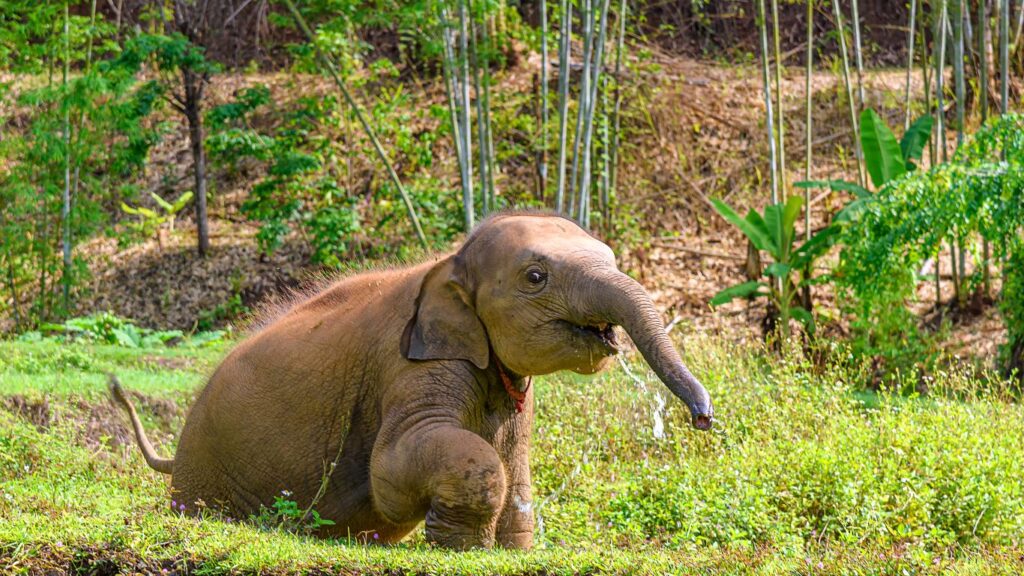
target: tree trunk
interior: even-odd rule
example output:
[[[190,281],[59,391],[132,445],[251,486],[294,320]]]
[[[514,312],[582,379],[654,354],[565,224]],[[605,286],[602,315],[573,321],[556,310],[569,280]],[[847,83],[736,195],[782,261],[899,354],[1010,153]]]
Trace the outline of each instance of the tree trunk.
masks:
[[[71,247],[70,211],[71,203],[71,138],[70,107],[68,103],[68,84],[70,51],[69,13],[68,4],[64,5],[64,56],[62,82],[62,98],[64,107],[63,130],[62,138],[64,145],[64,184],[62,200],[61,222],[63,235],[62,244],[63,267],[62,274],[62,296],[63,310],[66,315],[70,306],[70,289],[72,264]]]
[[[209,236],[207,216],[207,189],[204,142],[204,136],[202,122],[202,98],[205,79],[193,72],[185,70],[183,74],[185,89],[185,113],[188,123],[191,149],[194,165],[196,216],[196,222],[198,241],[198,252],[200,256],[205,257],[209,249]]]

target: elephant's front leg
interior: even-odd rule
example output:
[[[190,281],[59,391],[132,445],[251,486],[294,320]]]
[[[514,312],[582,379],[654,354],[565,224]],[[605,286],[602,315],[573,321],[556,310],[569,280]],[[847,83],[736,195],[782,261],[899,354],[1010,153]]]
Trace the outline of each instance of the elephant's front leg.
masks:
[[[533,419],[532,390],[529,390],[524,412],[512,415],[498,433],[495,444],[500,457],[505,464],[508,487],[505,504],[497,523],[496,541],[499,546],[517,549],[529,549],[533,546],[534,516],[529,459],[529,451]]]
[[[505,502],[506,490],[505,471],[494,448],[479,436],[460,427],[455,422],[411,427],[393,442],[378,442],[371,464],[374,499],[378,510],[393,522],[407,521],[411,515],[420,514],[426,506],[426,536],[428,541],[447,547],[462,549],[494,546],[497,519]]]

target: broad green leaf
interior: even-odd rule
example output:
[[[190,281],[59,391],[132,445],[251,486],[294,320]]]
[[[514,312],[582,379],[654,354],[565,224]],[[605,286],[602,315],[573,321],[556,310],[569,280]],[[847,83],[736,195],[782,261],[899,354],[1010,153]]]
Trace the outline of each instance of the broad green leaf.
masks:
[[[789,239],[788,243],[792,243],[793,236],[792,232],[794,229],[796,220],[800,214],[803,203],[803,197],[796,195],[792,195],[787,199],[783,213],[783,229],[789,233]]]
[[[795,319],[802,323],[809,333],[813,335],[815,327],[813,315],[805,309],[799,306],[795,306],[790,309],[790,315]]]
[[[790,261],[790,265],[798,269],[804,268],[807,265],[826,252],[832,247],[839,236],[840,227],[834,225],[830,225],[816,234],[809,240],[805,242],[794,252]]]
[[[773,253],[777,250],[777,247],[772,244],[772,237],[770,231],[766,222],[762,216],[754,210],[750,209],[747,214],[745,220],[759,231],[767,241],[767,246],[763,249]]]
[[[865,164],[875,188],[880,188],[886,183],[906,172],[906,163],[899,145],[890,129],[873,109],[865,109],[861,115],[861,142],[863,150]]]
[[[934,118],[930,114],[925,114],[920,117],[907,129],[902,138],[900,144],[901,151],[908,170],[911,168],[911,159],[921,159],[924,148],[931,135]]]
[[[714,308],[737,298],[744,298],[762,295],[766,293],[760,292],[760,288],[768,286],[765,283],[757,281],[750,281],[724,289],[719,292],[711,299],[710,303]]]
[[[192,198],[194,194],[190,191],[186,191],[177,199],[171,207],[169,211],[171,214],[175,214],[183,209]]]
[[[781,247],[784,240],[784,234],[781,228],[782,222],[781,205],[777,204],[773,204],[765,207],[764,212],[764,221],[766,225],[772,245],[772,249],[770,253],[775,260],[781,259]]]
[[[770,251],[771,247],[770,239],[766,234],[762,221],[760,226],[750,221],[750,216],[749,212],[746,220],[742,218],[730,207],[719,199],[712,199],[711,201],[715,208],[723,218],[741,230],[759,250],[763,250]]]
[[[834,181],[828,180],[806,180],[804,181],[798,181],[793,184],[795,188],[808,189],[831,188]]]
[[[160,206],[166,211],[170,211],[173,206],[154,192],[151,192],[150,195],[157,203]]]
[[[788,264],[780,262],[774,262],[765,268],[764,273],[767,275],[775,277],[785,277],[792,271],[792,267]]]
[[[863,212],[867,209],[868,202],[872,200],[869,198],[860,198],[850,202],[837,213],[833,220],[835,222],[850,222],[858,220]]]
[[[114,328],[112,332],[118,344],[130,348],[138,348],[140,344],[140,340],[139,336],[136,332],[118,328]]]
[[[54,332],[81,332],[83,329],[73,324],[68,323],[68,324],[43,323],[39,325],[39,329],[43,331]]]
[[[843,191],[852,193],[859,198],[862,198],[871,196],[871,192],[859,185],[855,183],[842,180],[827,180],[823,181],[801,181],[794,183],[795,187],[807,189],[827,188],[837,191]]]
[[[780,203],[766,207],[764,213],[764,219],[771,238],[775,246],[772,256],[778,261],[782,261],[787,258],[794,236],[794,226],[803,202],[802,196],[792,195],[784,204]]]

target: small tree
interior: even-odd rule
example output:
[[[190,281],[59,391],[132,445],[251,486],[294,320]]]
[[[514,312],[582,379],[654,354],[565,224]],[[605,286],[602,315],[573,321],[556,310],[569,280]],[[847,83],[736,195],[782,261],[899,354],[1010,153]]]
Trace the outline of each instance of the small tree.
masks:
[[[193,163],[198,251],[201,256],[205,256],[209,248],[209,237],[206,206],[207,202],[206,157],[204,146],[203,103],[206,88],[212,75],[219,71],[219,65],[206,59],[203,47],[196,45],[180,32],[169,35],[153,34],[140,35],[130,40],[121,58],[139,67],[145,62],[151,61],[159,75],[159,80],[153,81],[159,92],[169,105],[185,117],[188,126],[190,146]]]
[[[259,46],[261,32],[265,26],[266,0],[228,0],[217,2],[189,0],[172,0],[167,7],[157,12],[162,33],[143,34],[130,40],[122,57],[138,66],[147,61],[152,61],[159,75],[158,85],[165,100],[186,119],[193,162],[198,251],[204,257],[210,247],[207,217],[207,181],[203,108],[206,89],[213,76],[221,70],[221,62],[237,66]]]

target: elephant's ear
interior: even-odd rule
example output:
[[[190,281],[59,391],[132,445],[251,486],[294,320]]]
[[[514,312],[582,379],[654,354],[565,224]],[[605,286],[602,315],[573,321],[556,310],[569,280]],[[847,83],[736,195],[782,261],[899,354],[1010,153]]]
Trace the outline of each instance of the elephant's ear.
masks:
[[[416,302],[416,310],[405,331],[402,342],[402,352],[407,359],[422,360],[460,359],[469,361],[482,370],[489,364],[489,345],[485,328],[471,306],[471,299],[466,288],[466,276],[463,261],[457,256],[452,256],[438,263],[426,275]]]

